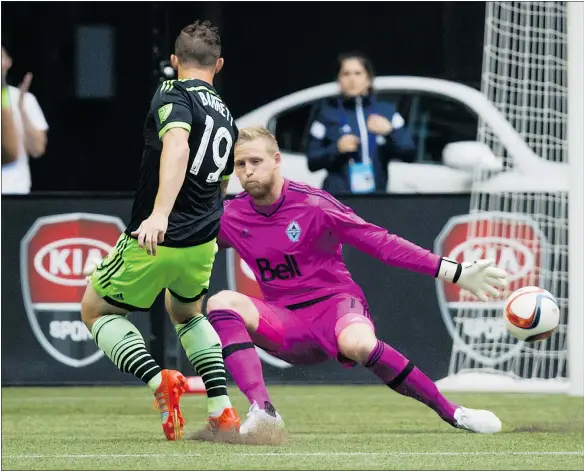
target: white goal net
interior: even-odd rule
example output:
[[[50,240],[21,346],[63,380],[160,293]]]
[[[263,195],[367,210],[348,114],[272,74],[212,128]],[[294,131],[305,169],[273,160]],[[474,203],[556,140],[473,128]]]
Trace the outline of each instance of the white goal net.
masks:
[[[495,155],[503,158],[504,170],[497,173],[478,169],[474,176],[465,254],[495,257],[498,263],[509,272],[511,284],[502,299],[521,286],[536,285],[548,290],[558,299],[561,310],[561,326],[545,341],[528,344],[516,341],[507,333],[502,316],[503,302],[480,304],[463,292],[457,293],[458,299],[448,303],[452,322],[450,329],[454,340],[448,377],[437,383],[442,390],[522,391],[567,392],[568,238],[568,222],[567,107],[567,6],[565,2],[487,2],[482,81],[482,91],[505,117],[529,147],[513,149],[499,141],[496,132],[483,122],[479,123],[478,140],[489,146]]]

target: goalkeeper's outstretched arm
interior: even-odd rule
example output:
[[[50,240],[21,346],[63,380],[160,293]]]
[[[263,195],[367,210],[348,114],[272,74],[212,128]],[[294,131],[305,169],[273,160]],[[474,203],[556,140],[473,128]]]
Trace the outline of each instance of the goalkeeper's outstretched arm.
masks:
[[[427,275],[456,284],[471,292],[482,301],[488,301],[488,295],[496,297],[500,294],[497,288],[504,288],[507,283],[507,274],[504,270],[494,267],[494,260],[480,260],[459,262],[436,254],[394,234],[389,233],[386,229],[367,222],[358,216],[349,208],[337,202],[326,201],[324,211],[328,224],[334,228],[337,235],[342,243],[346,243],[390,265]]]

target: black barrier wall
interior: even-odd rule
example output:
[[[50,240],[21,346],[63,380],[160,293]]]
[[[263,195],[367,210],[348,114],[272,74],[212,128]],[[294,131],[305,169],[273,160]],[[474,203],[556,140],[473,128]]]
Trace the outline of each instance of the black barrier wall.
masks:
[[[101,257],[115,242],[115,235],[129,216],[132,202],[131,197],[83,197],[30,196],[2,198],[2,381],[4,385],[121,384],[140,384],[133,376],[121,373],[97,349],[79,321],[79,302],[84,288],[82,270],[91,259]],[[402,352],[435,380],[446,376],[452,342],[441,317],[433,279],[384,265],[349,246],[344,251],[345,260],[354,278],[364,288],[376,327],[378,336]],[[349,197],[340,199],[364,218],[431,250],[437,236],[451,217],[469,212],[469,197],[464,195],[392,195],[379,197]],[[268,383],[309,382],[335,383],[346,381],[364,383],[377,381],[364,368],[346,370],[333,361],[310,367],[278,367],[264,360],[264,372]],[[165,341],[164,362],[166,367],[178,367],[186,374],[193,374],[167,320],[163,324]],[[223,252],[219,252],[211,282],[211,294],[229,288],[227,262],[231,259]],[[148,342],[154,339],[148,314],[131,313],[129,318],[138,325]],[[164,315],[161,305],[150,314],[157,319]]]

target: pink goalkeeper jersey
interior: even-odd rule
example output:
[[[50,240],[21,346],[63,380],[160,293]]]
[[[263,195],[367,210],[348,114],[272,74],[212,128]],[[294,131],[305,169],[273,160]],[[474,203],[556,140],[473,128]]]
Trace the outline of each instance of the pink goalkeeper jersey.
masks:
[[[342,258],[342,244],[348,244],[390,265],[432,276],[436,274],[440,261],[440,257],[375,225],[365,221],[327,192],[286,179],[279,201],[268,207],[256,207],[248,193],[241,193],[232,200],[224,202],[225,211],[221,219],[221,228],[218,240],[220,247],[233,247],[253,271],[265,300],[279,306],[287,306],[299,304],[339,293],[354,294],[364,299],[363,291],[353,280]]]

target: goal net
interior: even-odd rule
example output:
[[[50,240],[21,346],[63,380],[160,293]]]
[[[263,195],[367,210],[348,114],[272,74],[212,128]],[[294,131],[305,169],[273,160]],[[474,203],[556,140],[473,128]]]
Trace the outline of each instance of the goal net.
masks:
[[[499,141],[497,133],[484,122],[479,122],[478,140],[490,147],[493,153],[504,160],[503,171],[477,170],[474,175],[465,246],[460,258],[493,257],[509,274],[511,283],[501,300],[522,286],[537,285],[550,291],[558,300],[561,311],[561,326],[545,341],[529,344],[517,341],[507,333],[502,315],[504,302],[480,303],[463,291],[457,293],[457,299],[447,303],[452,321],[449,328],[454,339],[448,377],[438,381],[439,389],[446,390],[565,392],[568,388],[567,320],[568,312],[568,193],[569,186],[567,127],[567,6],[565,2],[487,2],[482,80],[482,92],[491,100],[529,147],[513,148]]]

